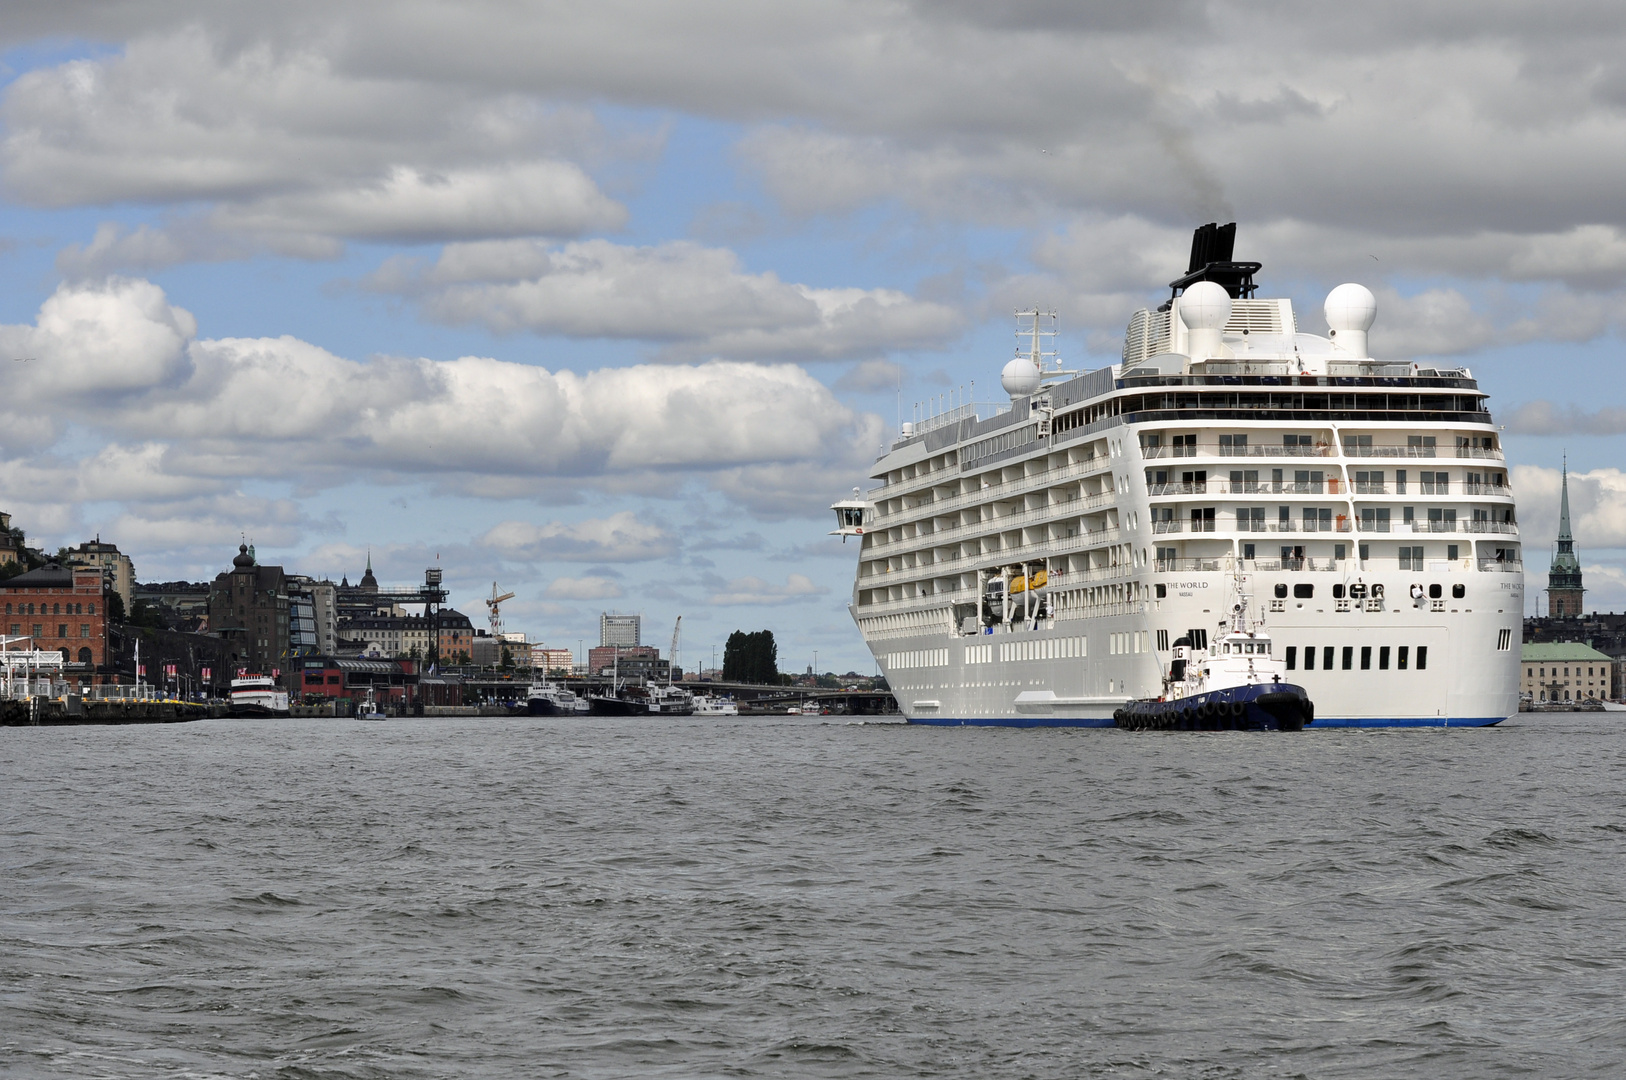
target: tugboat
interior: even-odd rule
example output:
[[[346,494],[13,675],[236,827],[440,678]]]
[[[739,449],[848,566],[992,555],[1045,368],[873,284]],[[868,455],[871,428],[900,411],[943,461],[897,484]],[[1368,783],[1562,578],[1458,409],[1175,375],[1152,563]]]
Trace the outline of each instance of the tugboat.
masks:
[[[1210,649],[1184,635],[1174,642],[1170,668],[1162,698],[1135,700],[1114,712],[1115,727],[1131,730],[1169,730],[1192,731],[1246,730],[1301,731],[1314,720],[1313,704],[1302,686],[1284,681],[1285,664],[1273,654],[1273,642],[1262,626],[1249,626],[1245,593],[1232,608],[1231,627]]]

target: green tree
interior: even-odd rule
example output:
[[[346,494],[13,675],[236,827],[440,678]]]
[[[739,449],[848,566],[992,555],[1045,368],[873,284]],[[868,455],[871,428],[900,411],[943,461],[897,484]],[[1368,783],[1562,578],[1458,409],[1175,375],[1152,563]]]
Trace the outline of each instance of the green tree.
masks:
[[[123,602],[122,595],[117,592],[110,592],[107,598],[107,617],[110,622],[120,625],[126,621],[127,615]]]
[[[749,633],[734,631],[725,642],[723,677],[726,681],[750,683],[771,684],[779,681],[777,663],[777,647],[770,629]]]

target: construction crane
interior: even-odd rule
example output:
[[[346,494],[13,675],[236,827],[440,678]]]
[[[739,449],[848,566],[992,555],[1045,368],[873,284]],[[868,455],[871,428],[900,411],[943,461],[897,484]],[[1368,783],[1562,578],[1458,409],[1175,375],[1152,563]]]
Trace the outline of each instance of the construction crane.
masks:
[[[500,614],[500,604],[505,601],[514,597],[516,593],[510,592],[499,595],[497,583],[493,581],[492,596],[484,601],[489,610],[489,621],[490,633],[493,639],[500,639],[502,634],[502,622]]]
[[[679,644],[679,634],[682,616],[680,614],[675,621],[669,657],[669,686],[672,682],[677,663]]]

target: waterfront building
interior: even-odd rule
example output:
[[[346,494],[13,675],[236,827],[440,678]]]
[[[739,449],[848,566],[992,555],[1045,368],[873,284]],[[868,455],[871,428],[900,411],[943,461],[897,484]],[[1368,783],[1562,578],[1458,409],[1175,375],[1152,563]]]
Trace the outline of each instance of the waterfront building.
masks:
[[[1573,618],[1581,616],[1584,591],[1581,566],[1574,549],[1574,542],[1571,530],[1566,459],[1561,488],[1561,508],[1556,550],[1549,571],[1548,599],[1549,617]]]
[[[542,643],[536,643],[531,648],[533,668],[550,675],[561,673],[570,673],[575,659],[571,650],[559,648],[548,648]]]
[[[1610,696],[1615,661],[1608,655],[1583,643],[1568,641],[1522,645],[1521,692],[1525,698],[1537,704],[1602,699]]]
[[[68,560],[70,564],[100,567],[110,578],[114,591],[118,593],[127,614],[133,612],[135,593],[135,574],[132,560],[120,551],[115,544],[104,542],[98,536],[95,540],[82,543],[75,548],[68,549]]]
[[[659,650],[653,646],[634,645],[628,646],[607,645],[589,649],[588,668],[589,673],[599,676],[615,675],[624,680],[643,681],[666,681],[670,675],[670,662],[660,658]]]
[[[474,639],[474,627],[468,616],[452,608],[445,608],[439,611],[436,619],[438,654],[441,664],[470,663]]]
[[[240,546],[231,571],[218,575],[211,586],[209,605],[209,625],[211,633],[228,641],[232,646],[228,654],[234,666],[255,674],[274,674],[286,669],[291,647],[290,603],[284,571],[281,566],[259,566],[246,544]]]
[[[613,613],[601,613],[601,632],[600,647],[617,646],[639,646],[641,642],[641,616],[636,614],[628,615]]]
[[[67,676],[87,682],[107,663],[107,603],[112,591],[101,568],[86,566],[64,566],[54,563],[0,582],[0,624],[9,638],[28,637],[28,642],[12,642],[11,647],[60,650],[68,664]]]
[[[169,582],[136,583],[133,589],[133,599],[158,610],[166,623],[181,631],[205,632],[208,627],[210,584],[206,582],[173,581]]]
[[[428,656],[430,640],[430,629],[426,620],[420,616],[396,615],[354,617],[344,624],[345,633],[350,640],[376,644],[386,656],[420,658]]]
[[[23,539],[19,531],[14,533],[10,525],[10,515],[6,513],[0,513],[0,566],[20,562]]]

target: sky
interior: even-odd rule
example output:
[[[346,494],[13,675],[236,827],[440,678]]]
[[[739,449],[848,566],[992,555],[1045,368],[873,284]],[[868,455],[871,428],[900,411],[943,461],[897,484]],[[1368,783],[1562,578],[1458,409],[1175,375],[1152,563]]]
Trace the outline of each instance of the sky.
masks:
[[[1626,10],[1615,4],[1064,2],[736,3],[306,2],[61,1],[0,11],[0,508],[46,548],[101,536],[133,557],[140,580],[212,579],[247,538],[265,563],[355,581],[369,555],[382,582],[409,585],[440,564],[457,607],[481,623],[492,584],[511,592],[505,627],[560,647],[594,644],[600,611],[643,612],[645,640],[665,648],[681,614],[683,664],[708,663],[732,630],[773,629],[784,670],[874,670],[846,611],[857,549],[830,537],[829,503],[849,493],[915,405],[953,393],[995,402],[1019,307],[1055,309],[1064,363],[1090,369],[1115,361],[1127,320],[1181,272],[1196,224],[1238,221],[1237,257],[1262,261],[1261,294],[1292,297],[1303,330],[1323,332],[1322,299],[1340,281],[1362,281],[1379,297],[1373,355],[1468,365],[1488,392],[1505,440],[1532,577],[1545,573],[1567,453],[1575,531],[1593,608],[1626,611],[1626,377]]]

